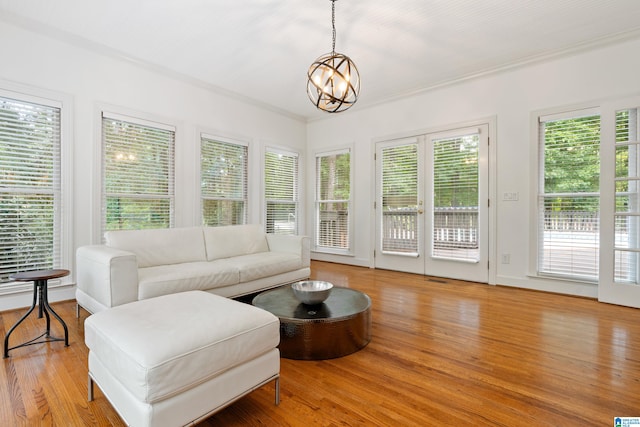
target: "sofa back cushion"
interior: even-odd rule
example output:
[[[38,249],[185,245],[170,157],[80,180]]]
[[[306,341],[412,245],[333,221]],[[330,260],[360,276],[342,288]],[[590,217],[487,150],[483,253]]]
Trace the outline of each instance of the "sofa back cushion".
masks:
[[[137,257],[138,267],[141,268],[162,265],[201,261],[207,260],[202,227],[185,227],[183,228],[155,229],[135,230],[118,230],[105,233],[106,245],[112,247],[135,253]]]
[[[214,227],[204,227],[204,236],[208,261],[236,256],[268,251],[269,249],[264,230],[262,226],[258,224],[249,224],[245,225],[238,225]]]

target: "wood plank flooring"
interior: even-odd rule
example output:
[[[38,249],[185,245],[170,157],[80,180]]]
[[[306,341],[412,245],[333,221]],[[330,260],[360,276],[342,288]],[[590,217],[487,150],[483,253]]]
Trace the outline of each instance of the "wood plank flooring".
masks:
[[[372,342],[361,351],[341,358],[321,361],[281,360],[281,404],[275,407],[272,382],[202,422],[204,426],[432,426],[455,425],[490,426],[612,426],[614,416],[640,416],[640,310],[599,303],[588,299],[320,262],[312,262],[312,277],[363,291],[372,298]],[[120,426],[125,425],[97,388],[95,401],[87,402],[87,349],[84,343],[83,322],[87,315],[86,311],[76,320],[74,301],[53,304],[70,329],[70,347],[58,342],[12,350],[8,359],[3,359],[0,374],[0,426]],[[44,323],[33,315],[10,336],[13,343],[27,339],[43,331]],[[0,331],[3,336],[25,310],[1,312]]]

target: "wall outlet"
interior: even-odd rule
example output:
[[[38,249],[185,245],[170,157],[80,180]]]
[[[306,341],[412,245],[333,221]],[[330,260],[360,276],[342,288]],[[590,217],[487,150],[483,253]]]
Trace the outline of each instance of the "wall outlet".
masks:
[[[519,193],[517,192],[504,192],[503,195],[503,200],[506,201],[518,201],[519,197]]]
[[[501,257],[501,263],[504,264],[510,264],[510,254],[508,253],[503,253]]]

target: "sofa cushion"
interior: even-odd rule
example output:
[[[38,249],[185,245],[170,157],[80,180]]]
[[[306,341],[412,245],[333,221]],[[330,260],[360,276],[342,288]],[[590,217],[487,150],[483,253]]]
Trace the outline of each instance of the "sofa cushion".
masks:
[[[201,291],[192,291],[163,296],[122,305],[90,316],[85,322],[85,341],[90,351],[135,398],[143,402],[152,403],[183,392],[209,380],[234,367],[274,349],[279,343],[279,319],[268,312],[252,306]]]
[[[184,227],[182,228],[159,229],[125,230],[110,231],[105,233],[106,245],[115,248],[128,251],[137,255],[138,267],[146,267],[200,261],[206,261],[206,255],[202,227]]]
[[[269,251],[269,248],[264,230],[262,226],[257,224],[247,224],[245,225],[238,225],[214,227],[204,227],[204,237],[207,257],[207,261]]]
[[[241,280],[237,265],[229,263],[224,260],[208,261],[170,265],[163,265],[138,269],[139,284],[138,289],[138,299],[145,299],[173,293],[195,290],[207,290],[236,284]]]
[[[230,258],[226,260],[229,264],[235,265],[239,271],[240,282],[247,282],[295,270],[302,268],[302,261],[300,256],[291,253],[271,252],[258,253]]]

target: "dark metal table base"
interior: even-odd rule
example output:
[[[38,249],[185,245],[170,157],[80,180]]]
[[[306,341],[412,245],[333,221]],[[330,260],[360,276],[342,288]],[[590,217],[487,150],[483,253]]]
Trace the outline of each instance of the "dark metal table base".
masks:
[[[69,346],[68,337],[68,329],[65,323],[61,318],[51,307],[48,302],[47,279],[36,279],[34,282],[33,301],[30,308],[7,333],[4,340],[4,358],[9,357],[9,351],[18,348],[36,344],[58,341],[65,341],[65,346]],[[9,348],[9,338],[11,334],[35,309],[38,304],[38,318],[46,317],[46,331],[41,335],[21,344]],[[51,336],[50,331],[50,317],[49,313],[55,317],[64,328],[64,338],[59,338]]]
[[[263,292],[254,298],[253,305],[271,312],[280,319],[280,343],[279,347],[282,357],[290,359],[307,360],[317,360],[341,357],[355,352],[366,346],[371,341],[371,300],[366,294],[348,288],[334,287],[329,297],[324,303],[314,306],[302,304],[296,299],[289,285],[274,290]]]

